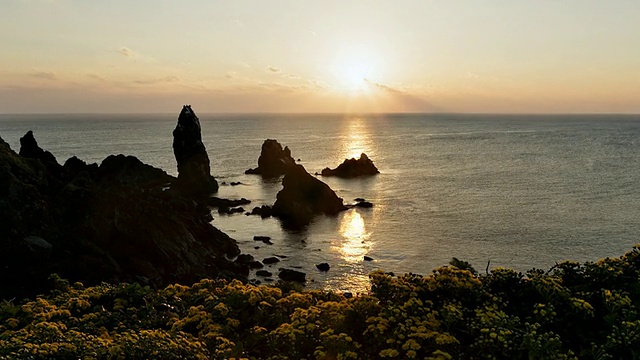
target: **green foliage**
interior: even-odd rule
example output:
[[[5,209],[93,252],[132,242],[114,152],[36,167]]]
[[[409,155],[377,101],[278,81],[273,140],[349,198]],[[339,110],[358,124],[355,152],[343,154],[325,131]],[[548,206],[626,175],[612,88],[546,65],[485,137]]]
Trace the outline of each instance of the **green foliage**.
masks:
[[[408,274],[397,276],[379,271],[371,274],[371,293],[350,298],[328,291],[306,291],[285,283],[269,286],[246,285],[237,281],[203,280],[191,286],[173,285],[157,291],[137,284],[101,285],[88,288],[79,283],[71,284],[55,275],[51,277],[55,289],[51,294],[17,304],[10,301],[0,302],[0,359],[222,359],[235,358],[258,359],[412,359],[632,359],[640,357],[640,249],[636,248],[619,258],[581,264],[569,261],[558,264],[548,271],[532,270],[524,274],[506,269],[495,269],[485,275],[479,275],[459,259],[452,267],[440,267],[427,276]]]

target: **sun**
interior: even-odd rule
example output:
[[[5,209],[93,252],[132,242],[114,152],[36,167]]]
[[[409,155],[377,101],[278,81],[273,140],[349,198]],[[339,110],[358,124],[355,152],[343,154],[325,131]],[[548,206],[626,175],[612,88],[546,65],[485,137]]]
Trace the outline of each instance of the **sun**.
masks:
[[[368,86],[368,79],[371,75],[371,67],[369,64],[361,63],[353,63],[349,64],[346,64],[344,68],[342,73],[342,77],[344,84],[346,90],[350,92],[358,92],[367,90]]]
[[[369,80],[373,74],[373,64],[371,60],[363,57],[350,57],[339,62],[335,68],[336,85],[338,89],[352,95],[368,92],[369,88]]]

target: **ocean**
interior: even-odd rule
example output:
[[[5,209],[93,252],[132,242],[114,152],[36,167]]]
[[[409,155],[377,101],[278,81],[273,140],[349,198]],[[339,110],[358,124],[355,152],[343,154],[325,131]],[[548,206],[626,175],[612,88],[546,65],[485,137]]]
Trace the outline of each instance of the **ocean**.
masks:
[[[293,156],[312,174],[326,167],[335,167],[345,159],[367,153],[381,172],[378,176],[356,179],[321,178],[348,203],[361,196],[374,204],[372,209],[350,209],[335,217],[319,217],[303,231],[283,230],[278,220],[242,215],[219,215],[214,211],[212,224],[236,239],[243,252],[259,259],[279,255],[282,261],[265,269],[276,273],[281,266],[306,271],[309,287],[361,292],[368,288],[368,274],[377,269],[391,272],[428,274],[454,257],[468,261],[482,273],[486,268],[509,267],[523,272],[534,267],[546,269],[563,260],[594,261],[600,258],[621,256],[640,240],[640,115],[472,115],[450,114],[380,114],[373,115],[299,114],[199,114],[213,175],[222,183],[218,196],[226,198],[247,198],[253,202],[246,209],[274,202],[281,185],[280,180],[264,181],[259,176],[243,174],[246,169],[256,167],[262,142],[270,137],[289,147]],[[40,146],[52,152],[60,163],[74,155],[88,162],[99,162],[110,154],[134,155],[144,162],[178,175],[172,149],[172,131],[177,121],[177,114],[113,115],[0,115],[0,135],[17,153],[21,136],[32,129]],[[252,240],[254,235],[271,236],[273,246]],[[327,262],[332,268],[324,274],[316,269],[315,264]],[[225,185],[239,180],[239,186]],[[363,261],[365,254],[374,261]]]

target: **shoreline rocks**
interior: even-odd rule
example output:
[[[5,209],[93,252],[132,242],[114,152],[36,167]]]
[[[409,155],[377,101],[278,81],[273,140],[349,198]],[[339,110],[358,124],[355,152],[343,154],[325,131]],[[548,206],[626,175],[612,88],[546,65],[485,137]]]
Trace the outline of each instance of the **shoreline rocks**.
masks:
[[[366,176],[372,176],[377,174],[380,172],[364,152],[362,153],[359,159],[351,158],[352,159],[347,159],[335,169],[325,168],[321,171],[321,176],[334,176],[344,178],[352,178]]]
[[[249,169],[245,171],[245,174],[253,174],[260,175],[264,178],[271,178],[280,176],[285,174],[289,168],[296,165],[294,159],[292,158],[290,149],[286,146],[283,149],[281,144],[277,140],[271,139],[266,139],[262,145],[261,153],[258,159],[258,167],[253,169]]]
[[[162,170],[143,163],[133,156],[111,155],[99,164],[89,164],[75,157],[68,159],[62,167],[54,156],[39,147],[31,131],[22,138],[21,157],[0,137],[0,279],[4,280],[0,292],[0,299],[20,298],[44,293],[50,289],[49,276],[54,273],[72,282],[79,281],[89,285],[105,282],[137,282],[154,287],[161,287],[174,283],[191,284],[203,278],[247,279],[250,266],[258,266],[246,256],[238,262],[229,261],[241,253],[236,241],[210,224],[210,210],[200,197],[204,189],[211,190],[214,180],[208,172],[208,159],[203,145],[190,153],[202,161],[190,164],[188,144],[177,153],[183,159],[181,176],[195,169],[197,174],[206,175],[200,189],[182,188],[178,191],[168,186],[181,182],[182,186],[196,180],[176,179]],[[197,117],[191,113],[192,118],[197,126]]]
[[[283,268],[282,268],[280,269],[279,270],[278,277],[283,280],[286,281],[291,281],[301,283],[305,284],[306,280],[306,273],[295,270]]]

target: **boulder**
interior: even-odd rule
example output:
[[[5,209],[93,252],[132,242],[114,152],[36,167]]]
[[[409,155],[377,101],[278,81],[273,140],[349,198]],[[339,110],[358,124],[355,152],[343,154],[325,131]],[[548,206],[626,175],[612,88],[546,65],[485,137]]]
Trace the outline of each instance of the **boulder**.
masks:
[[[178,178],[174,188],[185,195],[199,197],[208,195],[217,191],[218,187],[217,182],[210,173],[210,161],[201,137],[201,126],[198,118],[190,105],[185,105],[182,110],[179,116],[177,125],[173,132],[173,147],[178,169]]]
[[[262,263],[266,265],[270,265],[276,263],[280,261],[277,257],[270,257],[263,259]]]
[[[359,159],[352,158],[350,159],[345,159],[344,162],[334,169],[326,168],[321,171],[321,176],[333,176],[345,178],[350,178],[375,175],[379,173],[377,168],[364,152],[362,153]]]
[[[305,226],[312,220],[314,216],[319,214],[334,215],[348,208],[343,203],[343,202],[329,186],[308,173],[302,165],[295,165],[289,169],[282,182],[284,188],[276,195],[276,201],[272,207],[273,215],[281,219],[286,226],[297,228]]]
[[[273,215],[273,211],[271,206],[265,205],[263,205],[259,207],[254,207],[250,213],[247,214],[250,215],[260,215],[262,219],[270,217]]]
[[[271,277],[273,274],[270,272],[266,270],[260,270],[256,271],[256,273],[257,276],[266,277]]]
[[[282,268],[284,269],[279,269],[279,272],[278,277],[283,280],[286,281],[291,281],[303,283],[306,281],[306,273],[295,270],[290,269],[286,269]]]
[[[264,141],[258,161],[258,167],[254,169],[245,170],[245,174],[258,174],[265,178],[271,178],[280,176],[285,174],[290,167],[295,166],[295,161],[291,156],[291,152],[289,148],[285,146],[283,149],[281,144],[276,140],[268,139]]]
[[[316,264],[316,268],[321,271],[324,272],[326,272],[330,270],[330,265],[327,263],[319,263],[321,264]]]

